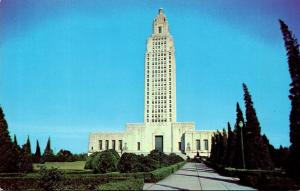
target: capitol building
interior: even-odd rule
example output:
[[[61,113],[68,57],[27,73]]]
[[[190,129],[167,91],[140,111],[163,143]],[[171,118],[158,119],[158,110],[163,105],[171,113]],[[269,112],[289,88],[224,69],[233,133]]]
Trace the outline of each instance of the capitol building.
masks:
[[[159,9],[158,14],[154,19],[152,27],[153,31],[151,35],[147,40],[145,57],[144,98],[144,123],[128,123],[124,132],[117,133],[101,132],[90,133],[89,138],[89,147],[88,153],[98,152],[103,150],[114,149],[121,154],[125,152],[140,154],[147,154],[152,150],[156,149],[166,153],[175,153],[185,158],[186,156],[193,157],[198,153],[202,156],[209,156],[211,148],[211,138],[215,131],[201,130],[195,130],[195,122],[177,122],[176,109],[176,67],[174,42],[169,30],[168,22],[163,9]]]

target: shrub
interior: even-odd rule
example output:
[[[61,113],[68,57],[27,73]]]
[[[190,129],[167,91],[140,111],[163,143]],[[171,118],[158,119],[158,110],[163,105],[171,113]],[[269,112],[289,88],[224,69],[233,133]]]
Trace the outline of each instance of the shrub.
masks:
[[[142,169],[143,172],[149,172],[154,170],[158,168],[159,168],[160,165],[158,161],[155,160],[148,156],[144,156],[146,157],[141,157]]]
[[[167,165],[171,165],[184,161],[181,157],[173,153],[172,153],[166,157],[166,161]]]
[[[141,190],[143,189],[144,181],[143,179],[129,179],[124,181],[110,182],[99,186],[98,190]]]
[[[166,161],[167,155],[162,152],[161,152],[157,150],[152,150],[148,156],[152,158],[154,160],[155,160],[159,162],[160,166],[167,166]]]
[[[104,151],[97,154],[92,161],[92,167],[95,173],[96,172],[105,173],[109,172],[113,172],[117,170],[117,166],[118,162],[117,158],[111,153],[113,152],[108,151]]]
[[[39,186],[43,189],[48,191],[51,190],[58,189],[60,186],[59,182],[63,179],[63,175],[62,174],[59,170],[54,168],[50,169],[47,169],[42,167],[40,171],[40,177]]]
[[[116,158],[118,161],[120,158],[120,156],[117,151],[113,149],[109,149],[108,151],[112,153]]]
[[[92,166],[92,162],[94,158],[99,152],[94,152],[96,153],[93,153],[89,156],[88,157],[86,161],[84,169],[93,169]]]
[[[123,173],[132,172],[138,172],[142,171],[143,167],[141,163],[142,156],[137,155],[133,153],[124,153],[121,157],[118,164],[118,170]]]

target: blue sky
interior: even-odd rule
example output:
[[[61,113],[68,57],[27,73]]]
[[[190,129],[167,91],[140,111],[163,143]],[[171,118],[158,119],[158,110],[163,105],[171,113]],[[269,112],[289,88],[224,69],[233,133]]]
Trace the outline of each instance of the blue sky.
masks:
[[[31,139],[34,151],[36,138],[44,149],[47,139],[50,135],[55,152],[62,148],[75,152],[87,152],[88,133],[98,131],[124,131],[126,122],[143,122],[144,57],[147,37],[151,34],[152,22],[159,8],[163,6],[169,22],[171,33],[175,41],[177,76],[177,121],[195,121],[197,129],[220,129],[226,126],[227,120],[233,125],[235,118],[235,107],[237,100],[243,106],[242,81],[247,84],[253,99],[262,130],[276,147],[281,145],[289,146],[289,121],[290,105],[288,94],[290,80],[284,46],[279,28],[278,19],[282,18],[299,38],[300,26],[297,21],[300,17],[300,3],[292,0],[254,1],[225,0],[179,1],[127,1],[41,0],[2,0],[0,4],[0,103],[5,112],[11,134],[16,134],[20,143],[24,143],[28,134]]]

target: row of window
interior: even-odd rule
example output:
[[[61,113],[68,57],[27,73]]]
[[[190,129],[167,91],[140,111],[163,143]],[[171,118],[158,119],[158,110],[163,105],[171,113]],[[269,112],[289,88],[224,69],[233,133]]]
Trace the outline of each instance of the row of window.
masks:
[[[103,147],[103,140],[99,140],[99,150],[104,150],[104,149],[106,150],[111,149],[116,150],[116,140],[112,140],[111,142],[112,146],[110,148],[109,141],[110,140],[105,140],[105,147]],[[123,149],[122,146],[122,140],[119,140],[118,150],[122,150]],[[140,150],[141,148],[141,146],[140,142],[137,142],[137,150]]]
[[[196,142],[196,150],[201,150],[201,143],[200,139],[197,139]],[[203,140],[204,144],[204,150],[208,150],[208,140],[206,139]],[[178,142],[178,150],[181,150],[179,151],[183,150],[181,142]]]
[[[112,149],[116,150],[116,144],[116,140],[112,140],[111,142],[111,146],[110,148],[109,140],[105,140],[106,141],[102,140],[99,140],[99,150],[107,150],[111,148]],[[117,150],[122,150],[122,140],[118,140],[119,144],[118,143],[118,148]],[[105,144],[103,148],[103,142],[105,143]]]

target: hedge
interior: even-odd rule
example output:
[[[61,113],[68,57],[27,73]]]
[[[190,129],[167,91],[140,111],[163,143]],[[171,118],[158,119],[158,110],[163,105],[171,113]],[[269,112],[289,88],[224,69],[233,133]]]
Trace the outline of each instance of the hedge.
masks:
[[[142,179],[126,179],[128,180],[114,182],[110,182],[105,184],[100,185],[98,188],[98,190],[143,190],[144,180]]]
[[[179,169],[187,162],[185,161],[166,167],[164,167],[157,169],[153,171],[148,174],[144,174],[145,182],[157,182],[165,178]]]

